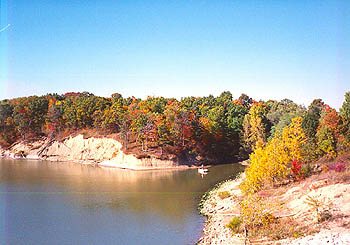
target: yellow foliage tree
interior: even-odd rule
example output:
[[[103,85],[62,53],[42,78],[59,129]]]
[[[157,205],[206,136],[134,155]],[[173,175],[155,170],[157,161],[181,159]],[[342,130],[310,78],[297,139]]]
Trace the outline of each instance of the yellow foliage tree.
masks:
[[[249,112],[250,113],[246,115],[244,119],[243,131],[244,139],[246,143],[249,147],[250,148],[254,150],[265,145],[266,141],[266,134],[265,132],[266,128],[263,122],[262,116],[266,114],[266,109],[267,111],[266,105],[262,103],[260,103],[252,106]]]
[[[298,117],[293,119],[291,124],[283,129],[282,135],[277,135],[265,146],[258,146],[250,156],[250,166],[245,170],[246,180],[242,183],[241,188],[245,193],[252,193],[261,189],[265,184],[272,183],[277,183],[286,178],[289,173],[289,165],[293,159],[302,160],[302,150],[301,148],[306,139],[301,127],[302,117]]]
[[[292,119],[292,123],[283,130],[282,137],[282,142],[286,151],[287,156],[289,161],[291,161],[295,159],[300,160],[302,160],[302,152],[301,147],[306,141],[306,137],[302,129],[302,120],[301,116],[296,118]]]

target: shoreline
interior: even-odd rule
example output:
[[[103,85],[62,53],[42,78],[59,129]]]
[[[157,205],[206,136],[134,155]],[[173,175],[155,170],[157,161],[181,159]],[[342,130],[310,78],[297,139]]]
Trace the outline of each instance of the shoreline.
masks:
[[[122,150],[122,144],[117,140],[109,138],[97,138],[91,137],[86,139],[81,135],[76,136],[67,138],[62,141],[49,141],[48,139],[38,140],[31,143],[26,143],[20,142],[13,145],[7,150],[0,148],[0,157],[15,160],[38,160],[56,162],[73,162],[81,164],[97,166],[103,168],[110,168],[125,169],[134,171],[171,170],[177,170],[196,169],[201,167],[196,165],[181,164],[176,160],[170,159],[164,160],[153,157],[138,158],[135,154],[125,154]],[[210,165],[206,165],[206,167],[210,167]]]
[[[77,164],[95,166],[100,168],[111,169],[123,169],[133,171],[147,171],[174,170],[183,170],[198,169],[202,167],[200,166],[192,166],[182,165],[171,167],[134,167],[126,166],[123,164],[117,164],[114,166],[107,166],[101,165],[97,162],[92,162],[86,161],[80,162],[82,161],[73,161],[75,160],[67,161],[59,161],[46,159],[36,158],[14,158],[6,156],[0,156],[0,159],[15,160],[36,161],[48,161],[53,163],[56,162],[62,163],[67,162],[73,162]],[[210,168],[212,166],[210,165],[205,165],[206,168]]]
[[[239,188],[239,184],[243,181],[242,173],[236,177],[236,179],[231,180],[227,180],[217,184],[203,196],[201,202],[199,206],[199,213],[206,217],[206,221],[204,225],[202,237],[199,239],[198,244],[244,244],[244,239],[240,236],[233,236],[228,228],[225,227],[225,226],[233,216],[239,215],[239,211],[237,207],[239,204],[230,198],[228,198],[221,200],[218,197],[218,193],[229,190],[231,194],[237,196],[241,195]]]
[[[136,168],[132,167],[118,166],[114,166],[108,167],[110,166],[106,166],[96,165],[101,168],[111,169],[115,168],[116,169],[124,169],[134,171],[150,171],[157,170],[155,171],[164,170],[182,170],[197,169],[202,168],[199,166],[181,166],[181,165],[177,167],[162,167],[164,168],[158,167],[138,167]],[[210,165],[206,165],[207,168],[211,167]]]
[[[279,187],[260,193],[265,195],[268,191],[269,200],[284,203],[282,210],[277,210],[272,214],[276,217],[293,217],[297,225],[301,228],[302,234],[295,237],[282,237],[277,240],[265,237],[251,240],[246,239],[242,233],[233,233],[226,225],[235,217],[240,216],[240,201],[243,195],[239,187],[244,178],[244,172],[235,179],[225,181],[214,187],[204,195],[199,206],[200,214],[207,217],[203,230],[203,234],[197,244],[244,244],[248,242],[262,244],[325,244],[331,242],[336,242],[336,244],[350,244],[350,183],[328,183],[326,179],[319,180],[309,179],[286,186]],[[315,196],[329,200],[334,200],[334,210],[332,214],[332,218],[321,223],[315,221],[315,213],[305,201],[310,196]],[[227,192],[227,196],[224,197],[219,194]]]

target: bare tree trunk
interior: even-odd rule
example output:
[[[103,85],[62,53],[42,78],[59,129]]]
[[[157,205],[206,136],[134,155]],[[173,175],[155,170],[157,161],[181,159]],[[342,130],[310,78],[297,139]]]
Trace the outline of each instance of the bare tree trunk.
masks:
[[[23,141],[25,141],[26,137],[25,138],[25,133],[21,131],[20,132],[21,136]]]
[[[148,142],[147,141],[147,137],[146,135],[145,142],[145,152],[149,151],[148,150],[147,144]]]
[[[128,130],[126,133],[126,150],[128,147],[129,137],[128,133],[129,134]]]
[[[127,151],[128,148],[128,132],[125,132],[124,135],[124,146]]]

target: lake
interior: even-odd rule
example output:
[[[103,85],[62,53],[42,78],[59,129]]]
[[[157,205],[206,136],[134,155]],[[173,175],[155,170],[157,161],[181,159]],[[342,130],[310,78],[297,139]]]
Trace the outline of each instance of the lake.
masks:
[[[118,169],[107,169],[67,162],[56,162],[0,159],[0,244],[153,244],[195,244],[201,236],[205,218],[199,215],[197,209],[201,196],[217,182],[236,176],[243,168],[237,164],[218,165],[209,169],[209,173],[202,177],[196,169],[184,170],[148,171],[134,171]]]

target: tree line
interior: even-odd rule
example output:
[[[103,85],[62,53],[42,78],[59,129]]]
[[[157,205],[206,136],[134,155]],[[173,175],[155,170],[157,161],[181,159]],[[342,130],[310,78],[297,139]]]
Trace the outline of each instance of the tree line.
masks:
[[[244,94],[235,100],[230,92],[224,92],[219,96],[215,97],[211,95],[204,97],[186,97],[179,100],[173,98],[149,97],[144,100],[133,97],[124,98],[120,93],[114,93],[108,98],[97,96],[87,92],[77,93],[72,92],[61,95],[57,94],[48,94],[44,96],[32,96],[0,101],[0,145],[6,147],[20,140],[30,140],[42,137],[56,138],[64,132],[69,134],[84,129],[95,129],[103,135],[117,133],[126,149],[131,142],[145,152],[152,148],[156,148],[174,153],[179,157],[193,161],[226,162],[245,158],[257,148],[265,145],[277,136],[283,134],[283,130],[291,124],[293,118],[301,117],[300,124],[306,137],[303,146],[303,150],[311,161],[325,155],[335,156],[339,152],[348,150],[350,139],[350,92],[345,93],[345,100],[339,112],[327,105],[320,99],[315,99],[307,108],[287,99],[280,101],[271,100],[265,101],[257,101]]]

